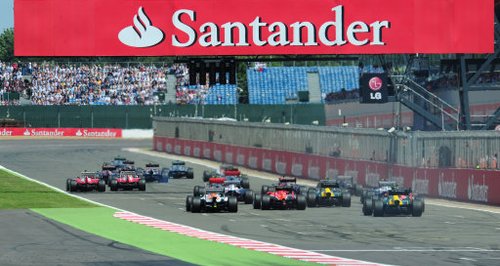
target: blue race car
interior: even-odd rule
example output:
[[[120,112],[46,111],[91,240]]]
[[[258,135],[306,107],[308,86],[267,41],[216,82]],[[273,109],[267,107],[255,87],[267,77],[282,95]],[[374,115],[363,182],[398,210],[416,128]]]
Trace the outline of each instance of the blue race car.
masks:
[[[223,185],[225,189],[225,194],[231,196],[235,196],[238,200],[243,202],[246,204],[252,204],[253,202],[254,195],[253,191],[246,187],[242,185],[242,181],[240,178],[232,176],[226,176]]]
[[[156,163],[148,163],[145,165],[145,169],[139,168],[137,170],[144,178],[147,182],[154,182],[167,183],[169,178],[168,172],[169,172],[168,168],[160,168],[160,165]]]
[[[193,168],[189,167],[186,166],[184,161],[183,161],[175,160],[177,161],[173,161],[171,166],[168,170],[168,177],[171,178],[180,178],[185,177],[189,179],[193,179],[194,177]]]

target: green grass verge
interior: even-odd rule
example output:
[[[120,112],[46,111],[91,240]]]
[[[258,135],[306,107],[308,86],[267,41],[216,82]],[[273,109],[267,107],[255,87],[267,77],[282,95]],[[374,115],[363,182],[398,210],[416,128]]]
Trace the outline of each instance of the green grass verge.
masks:
[[[0,209],[16,209],[39,208],[80,208],[97,207],[97,205],[66,195],[50,188],[31,181],[20,177],[5,170],[0,170]]]
[[[265,265],[287,266],[298,265],[312,265],[309,263],[293,260],[262,252],[248,250],[224,244],[199,239],[161,230],[130,222],[113,217],[115,210],[104,207],[98,208],[87,208],[39,209],[33,209],[35,212],[54,220],[74,227],[78,229],[116,241],[194,264],[205,265],[226,265],[230,266],[239,265],[254,265],[258,266]]]

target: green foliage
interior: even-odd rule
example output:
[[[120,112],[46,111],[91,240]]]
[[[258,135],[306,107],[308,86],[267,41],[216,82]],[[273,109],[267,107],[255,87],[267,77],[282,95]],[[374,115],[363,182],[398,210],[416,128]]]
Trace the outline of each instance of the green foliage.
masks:
[[[9,62],[13,60],[14,58],[14,32],[12,28],[11,28],[4,30],[4,31],[0,36],[0,60],[5,62]]]

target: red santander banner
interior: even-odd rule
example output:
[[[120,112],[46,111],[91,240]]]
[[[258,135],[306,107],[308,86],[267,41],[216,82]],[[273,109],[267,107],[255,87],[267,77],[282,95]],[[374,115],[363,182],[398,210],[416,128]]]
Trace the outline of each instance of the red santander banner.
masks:
[[[7,128],[0,128],[0,137],[20,136],[29,137],[67,137],[90,138],[122,138],[122,129],[96,128],[11,128],[5,127]]]
[[[383,54],[406,53],[492,53],[494,49],[494,2],[490,0],[434,0],[430,1],[414,0],[258,0],[233,1],[219,0],[20,0],[15,0],[15,56],[177,56],[200,55],[266,55],[289,54]]]

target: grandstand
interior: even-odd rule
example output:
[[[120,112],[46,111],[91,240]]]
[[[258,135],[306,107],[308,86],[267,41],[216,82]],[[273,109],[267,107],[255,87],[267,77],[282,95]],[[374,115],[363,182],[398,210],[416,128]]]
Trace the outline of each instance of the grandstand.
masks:
[[[311,102],[323,103],[328,94],[334,92],[339,92],[342,90],[351,91],[359,88],[359,78],[360,74],[358,66],[339,66],[337,67],[274,67],[248,68],[247,73],[249,100],[250,104],[283,104],[289,101],[299,101],[299,91],[308,91],[311,96]],[[319,87],[312,85],[315,83],[310,81],[310,75],[319,77]],[[320,97],[312,97],[317,94]]]

